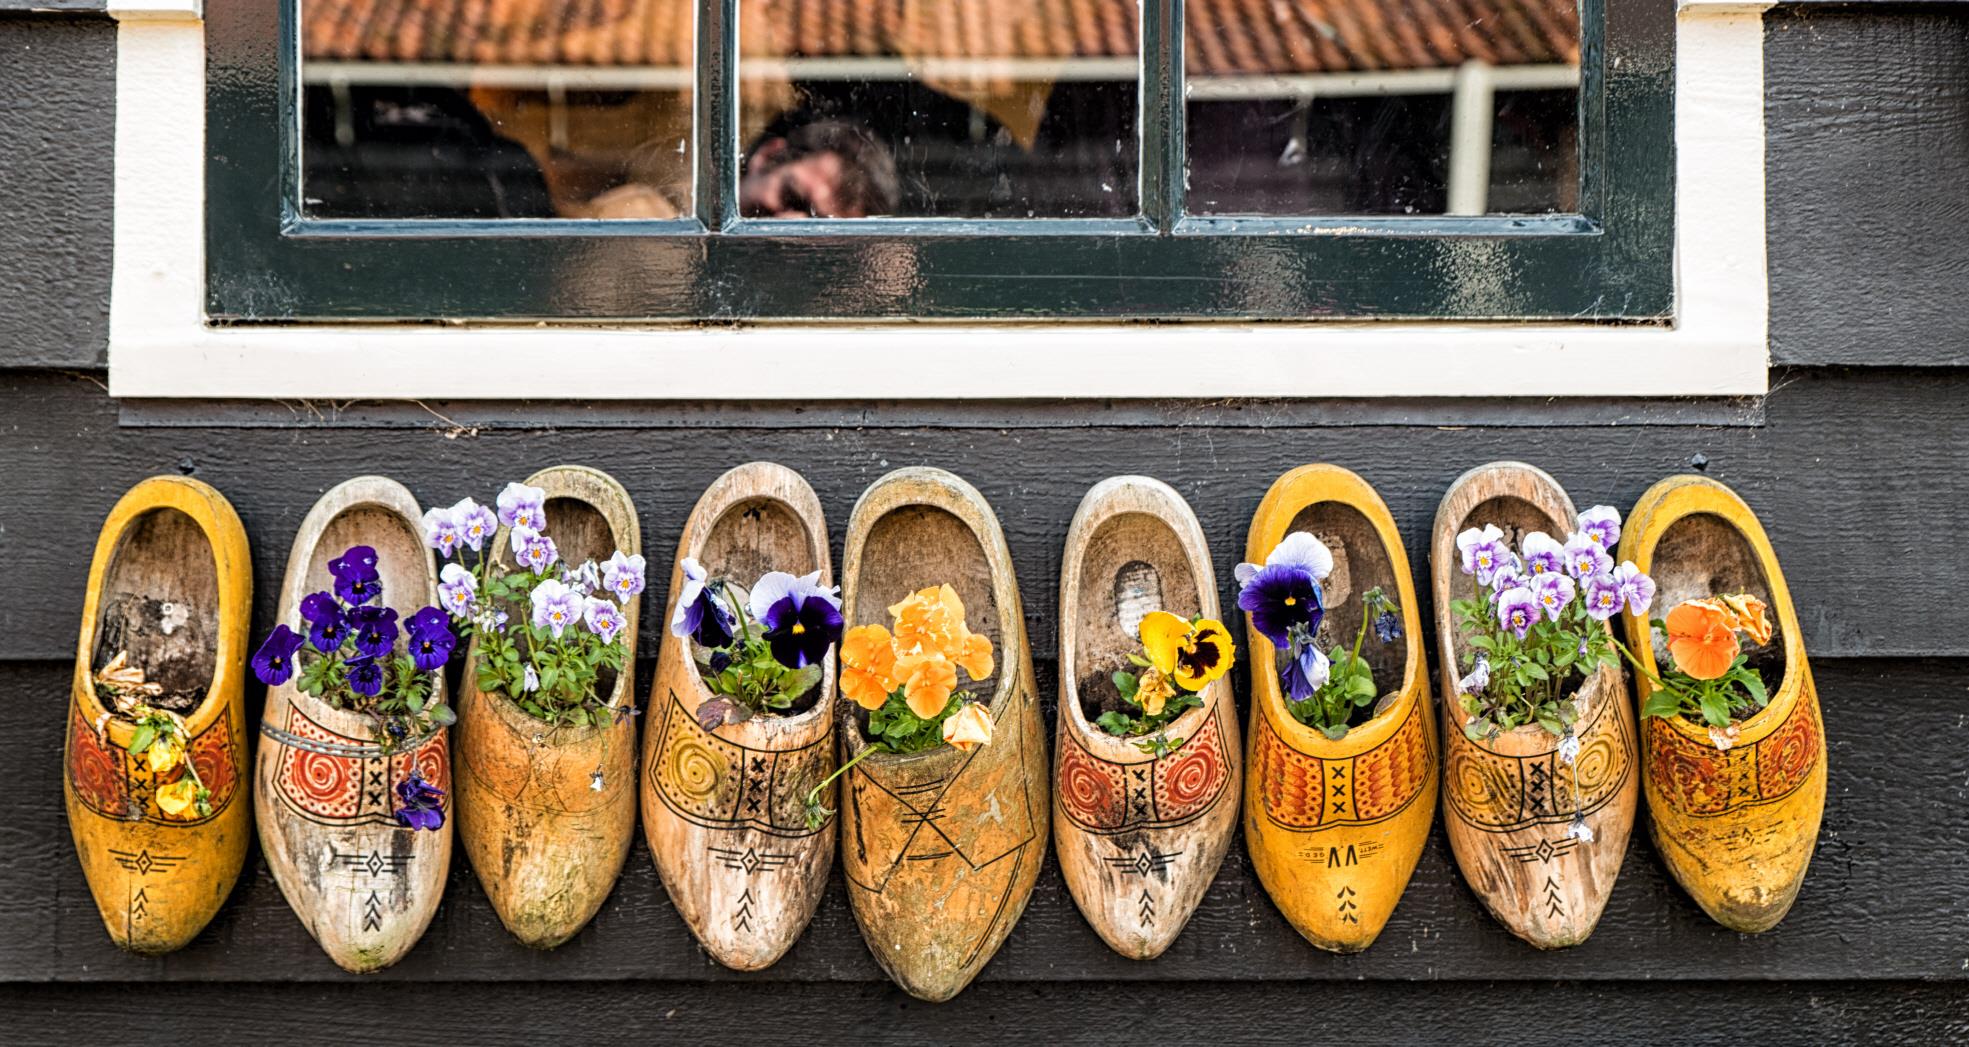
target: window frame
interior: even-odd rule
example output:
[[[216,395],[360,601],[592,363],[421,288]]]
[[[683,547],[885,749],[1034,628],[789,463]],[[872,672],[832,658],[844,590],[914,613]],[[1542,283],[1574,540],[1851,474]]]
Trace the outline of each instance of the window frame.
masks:
[[[205,316],[210,323],[561,320],[582,322],[979,321],[1617,321],[1664,324],[1675,317],[1674,0],[1583,1],[1580,91],[1580,207],[1578,215],[1256,218],[1183,214],[1183,42],[1170,31],[1184,0],[1143,0],[1140,219],[782,221],[738,219],[732,199],[738,158],[736,0],[699,3],[692,217],[665,221],[504,220],[322,220],[299,213],[298,0],[206,0]],[[1482,279],[1446,280],[1442,274],[1477,270]]]

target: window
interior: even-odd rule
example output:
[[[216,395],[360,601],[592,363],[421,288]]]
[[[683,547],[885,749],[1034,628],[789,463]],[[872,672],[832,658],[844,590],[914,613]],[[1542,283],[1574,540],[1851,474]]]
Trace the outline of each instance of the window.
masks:
[[[1669,56],[1646,40],[1670,15],[1671,0],[1635,0],[1613,17],[1595,0],[1485,0],[1443,5],[1391,0],[875,0],[631,0],[514,4],[483,0],[209,0],[208,315],[222,323],[267,320],[1307,320],[1349,318],[1666,320],[1672,313],[1673,160]],[[1652,62],[1609,63],[1607,54],[1651,54]]]

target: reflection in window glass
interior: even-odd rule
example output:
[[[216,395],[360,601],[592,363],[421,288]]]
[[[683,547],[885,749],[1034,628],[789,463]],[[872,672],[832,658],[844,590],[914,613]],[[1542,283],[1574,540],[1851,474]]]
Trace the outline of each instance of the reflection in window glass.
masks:
[[[691,213],[692,69],[695,0],[388,0],[301,0],[302,198],[308,216],[330,218],[667,218]]]
[[[740,213],[753,217],[858,217],[878,215],[971,218],[1127,216],[1137,212],[1138,15],[1135,0],[740,0]]]
[[[1577,101],[1580,24],[1574,0],[1286,0],[1190,0],[1186,5],[1188,210],[1206,214],[1461,214],[1565,212],[1577,209]]]

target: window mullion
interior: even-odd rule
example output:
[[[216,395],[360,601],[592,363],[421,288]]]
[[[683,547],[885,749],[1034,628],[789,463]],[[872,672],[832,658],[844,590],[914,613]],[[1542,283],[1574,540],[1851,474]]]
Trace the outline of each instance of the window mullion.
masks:
[[[1141,187],[1144,213],[1158,230],[1168,231],[1183,214],[1185,155],[1185,127],[1183,45],[1184,0],[1142,0],[1142,26]]]
[[[737,0],[700,0],[697,15],[694,73],[694,195],[697,217],[707,230],[720,231],[733,217],[738,157],[736,83],[737,79]]]

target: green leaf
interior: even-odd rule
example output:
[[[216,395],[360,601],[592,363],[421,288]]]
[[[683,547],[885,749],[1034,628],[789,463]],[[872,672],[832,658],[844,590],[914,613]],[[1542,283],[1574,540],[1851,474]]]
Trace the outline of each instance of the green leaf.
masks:
[[[1130,653],[1128,657],[1133,664],[1141,668],[1149,668],[1153,667],[1153,663],[1148,659],[1137,653]]]
[[[1124,671],[1116,671],[1112,676],[1113,681],[1123,699],[1135,702],[1139,687],[1139,680],[1135,675]]]
[[[1663,689],[1655,689],[1649,695],[1641,708],[1642,717],[1671,718],[1679,714],[1681,707],[1681,701],[1679,695]]]
[[[1555,716],[1548,714],[1542,714],[1537,717],[1537,721],[1545,730],[1554,735],[1564,735],[1566,726]]]
[[[1765,685],[1758,672],[1746,668],[1740,672],[1739,677],[1741,684],[1754,700],[1759,708],[1763,708],[1768,704],[1769,698]]]
[[[1701,711],[1706,724],[1716,727],[1727,727],[1730,721],[1727,702],[1720,693],[1709,691],[1702,695],[1700,701]]]
[[[154,726],[146,724],[137,728],[133,735],[128,751],[133,755],[142,755],[149,749],[158,734]]]
[[[1339,740],[1347,734],[1350,728],[1345,723],[1330,725],[1323,725],[1319,728],[1326,737],[1333,740]]]
[[[1492,637],[1478,635],[1467,638],[1466,645],[1471,648],[1488,652],[1496,649],[1496,642]]]
[[[1095,720],[1095,725],[1112,735],[1119,736],[1126,736],[1133,730],[1135,721],[1130,717],[1118,711],[1107,711]]]

